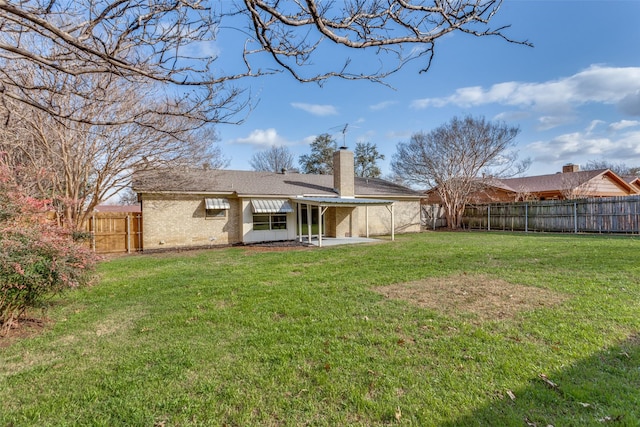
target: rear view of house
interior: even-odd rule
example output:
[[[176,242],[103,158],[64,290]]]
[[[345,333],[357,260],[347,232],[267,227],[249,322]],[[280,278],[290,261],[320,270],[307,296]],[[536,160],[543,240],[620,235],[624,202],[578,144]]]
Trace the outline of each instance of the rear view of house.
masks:
[[[374,235],[392,235],[397,232],[416,232],[420,230],[420,193],[381,179],[355,178],[353,153],[347,150],[339,150],[334,155],[334,175],[320,175],[247,171],[192,169],[157,170],[136,173],[133,185],[141,203],[144,218],[143,243],[145,250],[302,239],[317,237],[354,237]]]

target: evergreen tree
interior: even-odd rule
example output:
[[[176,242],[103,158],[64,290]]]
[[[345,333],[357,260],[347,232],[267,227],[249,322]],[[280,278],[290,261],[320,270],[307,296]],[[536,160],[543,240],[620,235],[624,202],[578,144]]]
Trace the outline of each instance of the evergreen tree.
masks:
[[[313,174],[319,174],[328,175],[333,173],[333,154],[337,149],[337,142],[327,133],[317,136],[311,144],[311,153],[308,155],[301,155],[299,161],[302,173]]]
[[[377,178],[381,176],[381,170],[377,164],[377,160],[383,160],[385,156],[378,152],[376,145],[368,142],[364,143],[359,143],[356,144],[354,155],[355,167],[355,175],[359,177],[372,178]]]

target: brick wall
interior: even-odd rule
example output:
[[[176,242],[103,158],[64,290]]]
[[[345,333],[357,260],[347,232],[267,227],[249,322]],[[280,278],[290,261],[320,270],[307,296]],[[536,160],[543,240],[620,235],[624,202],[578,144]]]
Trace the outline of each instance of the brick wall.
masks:
[[[222,218],[217,218],[206,217],[204,198],[213,196],[198,195],[180,196],[182,195],[166,196],[143,195],[142,199],[143,223],[143,246],[146,250],[231,244],[240,242],[241,208],[239,199],[229,198],[230,209],[226,211],[226,216]]]
[[[205,214],[204,198],[211,195],[146,195],[142,195],[143,224],[143,250],[156,250],[176,248],[220,245],[249,242],[280,240],[292,240],[296,238],[297,224],[295,213],[288,214],[287,230],[267,231],[252,231],[252,212],[249,200],[229,198],[230,206],[225,218],[207,218]],[[356,208],[329,208],[325,218],[327,231],[334,229],[336,237],[354,237],[367,235],[365,206]],[[416,232],[420,231],[420,201],[396,201],[394,207],[396,233]],[[369,206],[369,235],[387,235],[391,233],[390,224],[391,215],[386,206]]]

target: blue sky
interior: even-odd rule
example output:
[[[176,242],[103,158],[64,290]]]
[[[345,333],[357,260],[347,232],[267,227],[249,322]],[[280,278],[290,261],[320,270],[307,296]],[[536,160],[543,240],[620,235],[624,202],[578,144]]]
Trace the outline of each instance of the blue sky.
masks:
[[[534,48],[509,43],[499,38],[476,38],[463,34],[450,35],[436,42],[435,57],[430,70],[422,75],[417,72],[422,64],[413,63],[386,80],[392,88],[375,83],[331,80],[322,87],[312,84],[302,84],[285,74],[244,81],[256,105],[241,125],[218,125],[221,149],[230,161],[229,169],[249,170],[251,155],[272,145],[286,145],[298,157],[309,152],[309,144],[318,134],[331,133],[341,145],[343,138],[342,129],[347,125],[344,141],[352,150],[357,141],[374,143],[385,157],[380,163],[384,175],[390,173],[389,164],[399,142],[407,141],[414,132],[429,131],[456,116],[475,115],[519,126],[522,131],[516,140],[520,158],[531,158],[532,164],[526,175],[556,173],[567,163],[584,164],[590,160],[604,160],[640,167],[640,0],[506,0],[492,22],[493,27],[509,24],[506,34],[512,38],[533,42]],[[218,40],[218,48],[222,61],[232,48]],[[332,60],[331,55],[342,57],[336,50],[328,49],[318,60]],[[372,51],[370,60],[376,60]]]

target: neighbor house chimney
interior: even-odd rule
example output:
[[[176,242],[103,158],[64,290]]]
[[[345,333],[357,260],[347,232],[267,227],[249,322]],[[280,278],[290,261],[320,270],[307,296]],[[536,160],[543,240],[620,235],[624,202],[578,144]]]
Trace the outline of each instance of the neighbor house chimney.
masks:
[[[347,150],[346,147],[342,147],[333,154],[333,169],[334,187],[340,197],[355,197],[355,185],[354,156],[353,152]]]
[[[565,165],[564,164],[562,171],[564,173],[578,172],[580,170],[580,166],[576,164],[569,163]]]

